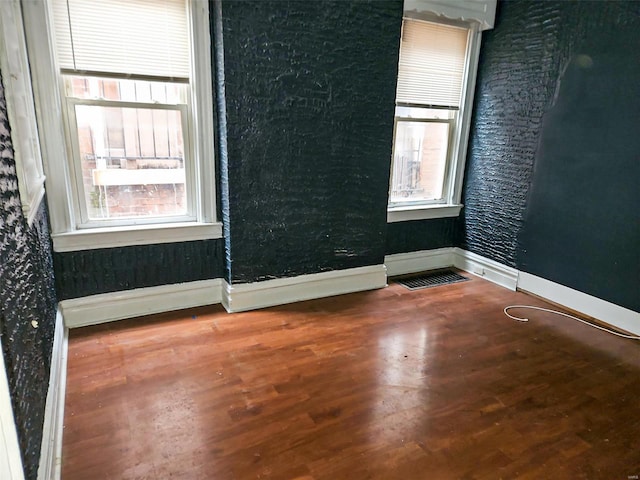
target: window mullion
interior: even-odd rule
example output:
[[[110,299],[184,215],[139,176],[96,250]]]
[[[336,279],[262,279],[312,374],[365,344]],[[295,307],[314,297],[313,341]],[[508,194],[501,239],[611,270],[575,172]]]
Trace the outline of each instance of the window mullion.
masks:
[[[65,122],[67,126],[66,131],[66,140],[71,153],[68,157],[69,170],[72,176],[71,181],[74,188],[72,188],[72,197],[75,211],[79,213],[79,219],[76,217],[76,228],[82,224],[86,224],[88,220],[88,216],[85,201],[83,200],[84,190],[81,165],[78,163],[81,161],[80,154],[79,140],[77,134],[73,133],[78,131],[78,128],[75,107],[73,100],[67,97],[66,100],[66,107],[64,110]]]

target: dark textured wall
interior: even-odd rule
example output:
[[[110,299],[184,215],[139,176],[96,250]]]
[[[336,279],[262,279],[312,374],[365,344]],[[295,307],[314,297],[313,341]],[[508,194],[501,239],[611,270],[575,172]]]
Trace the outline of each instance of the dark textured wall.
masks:
[[[223,239],[137,246],[54,253],[54,262],[57,292],[60,300],[116,291],[223,277]]]
[[[443,218],[437,219],[388,223],[386,242],[386,254],[392,254],[434,249],[455,246],[456,240],[457,218]]]
[[[477,82],[463,197],[462,247],[512,267],[516,266],[517,235],[522,226],[542,122],[542,115],[550,104],[560,67],[559,50],[559,31],[562,6],[560,2],[499,2],[495,29],[484,33]]]
[[[385,251],[386,212],[402,1],[365,2],[267,1],[222,2],[222,24],[224,42],[224,89],[226,96],[227,157],[221,158],[227,171],[226,228],[231,282],[245,282],[383,263]]]
[[[46,207],[43,202],[30,228],[23,215],[19,196],[13,151],[7,115],[4,88],[0,82],[0,329],[3,351],[26,478],[36,480],[41,443],[45,403],[48,387],[51,353],[55,325],[56,303]]]
[[[500,3],[496,29],[485,34],[477,85],[475,108],[464,192],[464,219],[460,234],[462,247],[506,264],[638,311],[640,303],[637,287],[640,281],[640,265],[638,247],[640,243],[639,198],[638,193],[640,137],[637,127],[640,116],[640,68],[637,59],[640,43],[640,2],[569,2],[505,1]]]

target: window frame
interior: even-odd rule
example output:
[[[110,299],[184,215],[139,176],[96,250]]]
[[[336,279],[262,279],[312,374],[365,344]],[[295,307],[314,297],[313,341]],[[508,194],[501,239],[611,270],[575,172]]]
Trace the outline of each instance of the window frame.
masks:
[[[83,225],[78,201],[83,193],[77,189],[75,176],[71,167],[73,150],[60,119],[67,116],[67,100],[71,98],[64,95],[62,74],[56,64],[52,23],[52,6],[48,0],[23,0],[24,23],[36,102],[36,116],[41,134],[41,145],[47,180],[48,201],[54,250],[59,252],[103,248],[222,238],[222,225],[216,218],[216,194],[215,171],[211,45],[208,2],[188,0],[191,55],[191,70],[189,86],[191,100],[185,135],[185,147],[188,143],[193,153],[193,200],[192,211],[196,220],[176,221],[170,218],[165,221],[152,222],[141,219],[134,224],[120,225],[116,221],[105,225]]]
[[[436,218],[457,217],[462,209],[461,199],[468,142],[481,41],[481,30],[479,22],[455,20],[440,17],[428,12],[405,11],[403,18],[419,20],[440,24],[466,28],[468,32],[460,106],[453,120],[448,149],[448,155],[443,188],[443,199],[433,201],[389,202],[387,212],[387,223]],[[394,122],[394,142],[392,148],[395,153],[395,129],[397,118]],[[391,168],[393,169],[394,156],[392,153]]]

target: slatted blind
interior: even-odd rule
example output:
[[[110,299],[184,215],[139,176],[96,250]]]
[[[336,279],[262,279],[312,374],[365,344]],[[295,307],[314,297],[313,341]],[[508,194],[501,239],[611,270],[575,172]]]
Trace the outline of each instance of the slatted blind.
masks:
[[[396,98],[396,103],[414,104],[455,108],[459,108],[463,81],[468,31],[468,29],[405,18],[403,24]]]
[[[160,77],[189,78],[190,56],[186,0],[53,0],[54,28],[58,62],[61,69],[76,72],[97,72]]]

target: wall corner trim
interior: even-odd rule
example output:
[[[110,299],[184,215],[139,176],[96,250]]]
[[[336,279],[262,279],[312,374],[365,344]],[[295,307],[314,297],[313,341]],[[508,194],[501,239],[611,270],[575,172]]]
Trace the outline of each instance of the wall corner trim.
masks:
[[[221,297],[222,278],[141,288],[89,296],[75,299],[63,300],[60,304],[66,327],[71,328],[100,324],[112,321],[158,313],[220,303]]]
[[[524,272],[519,272],[518,289],[538,296],[604,322],[609,325],[621,329],[634,335],[640,335],[640,313],[631,310],[579,291],[540,277]]]
[[[68,330],[65,326],[61,310],[57,310],[51,359],[51,365],[48,391],[46,400],[40,457],[37,480],[59,480],[61,476],[61,463],[63,432],[66,380],[68,341]]]
[[[417,251],[413,252],[393,254],[385,256],[385,265],[387,268],[387,275],[390,277],[420,272],[448,267],[454,265],[454,248],[450,247],[436,249]]]
[[[518,270],[482,256],[459,248],[455,248],[453,253],[454,259],[454,266],[465,271],[476,275],[515,292],[518,282]]]
[[[455,247],[446,247],[444,248],[388,255],[385,259],[385,265],[387,266],[388,276],[394,276],[421,272],[453,266],[509,289],[515,291],[518,278],[517,270],[484,257]]]
[[[240,312],[302,301],[386,287],[387,271],[385,265],[375,265],[342,270],[338,270],[263,281],[259,282],[229,285],[225,280],[222,290],[222,303],[229,313]]]

